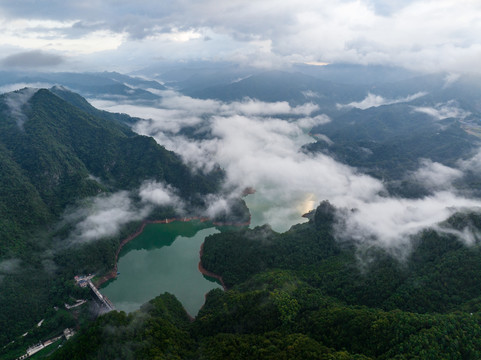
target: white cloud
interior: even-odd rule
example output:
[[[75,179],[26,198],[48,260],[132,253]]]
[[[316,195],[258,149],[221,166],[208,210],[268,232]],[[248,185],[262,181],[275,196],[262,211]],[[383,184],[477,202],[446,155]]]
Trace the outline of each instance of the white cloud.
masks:
[[[87,54],[102,51],[116,49],[120,46],[125,36],[123,33],[116,33],[106,29],[100,30],[95,30],[85,33],[82,37],[73,38],[65,35],[77,22],[72,20],[68,21],[29,19],[23,18],[13,19],[1,18],[0,29],[2,33],[2,45],[11,45],[22,49],[39,50],[51,50],[65,53],[66,54]]]
[[[392,104],[409,102],[426,95],[426,92],[418,92],[418,93],[401,98],[395,99],[387,99],[379,95],[373,94],[369,92],[365,99],[359,102],[352,102],[344,105],[340,104],[336,104],[338,109],[347,108],[358,108],[364,110],[373,107],[378,107],[384,105],[388,105]]]
[[[184,203],[180,197],[176,194],[176,190],[172,186],[154,181],[145,181],[141,186],[139,190],[139,195],[143,203],[152,204],[159,206],[172,206],[179,215],[185,212],[185,208]]]
[[[25,82],[21,82],[19,83],[15,83],[2,86],[0,86],[0,94],[3,93],[11,92],[22,89],[27,88],[33,88],[37,89],[42,88],[50,88],[54,84],[38,82],[30,83]]]
[[[321,140],[330,145],[334,144],[334,142],[327,136],[323,134],[315,133],[317,134],[312,134],[316,139]]]
[[[235,102],[222,106],[222,108],[226,114],[240,114],[249,116],[277,115],[287,114],[302,115],[309,115],[315,111],[319,110],[318,105],[308,103],[294,107],[291,107],[287,101],[277,102],[264,102],[254,99],[246,99],[241,102]]]
[[[414,111],[420,112],[429,115],[433,117],[437,120],[442,120],[450,118],[461,119],[465,118],[472,114],[468,111],[464,110],[459,107],[456,101],[449,101],[446,103],[441,103],[437,104],[433,107],[421,106],[413,107]]]
[[[479,174],[481,173],[481,150],[480,150],[472,157],[468,159],[464,160],[459,160],[457,165],[458,165],[461,170],[466,171],[470,171]]]
[[[10,112],[11,116],[15,118],[18,127],[23,130],[23,124],[27,121],[27,117],[24,112],[24,107],[27,106],[29,99],[39,90],[34,88],[27,88],[14,92],[8,93],[5,97],[5,104],[7,105]]]
[[[269,103],[247,98],[242,101],[227,103],[209,99],[205,100],[197,99],[182,95],[172,90],[158,92],[162,97],[157,107],[139,106],[129,103],[123,103],[101,100],[90,100],[93,106],[113,112],[127,113],[133,116],[142,118],[148,121],[136,125],[138,131],[142,133],[157,133],[165,131],[176,133],[182,128],[188,126],[195,126],[205,122],[205,116],[211,116],[215,114],[223,116],[229,116],[239,114],[249,116],[301,115],[306,116],[298,121],[305,127],[328,122],[329,118],[325,115],[318,115],[313,118],[307,116],[320,109],[316,104],[308,103],[293,107],[287,101]]]
[[[138,132],[154,136],[158,142],[179,153],[193,168],[210,169],[217,163],[226,171],[227,179],[225,187],[237,195],[247,186],[256,188],[256,193],[245,198],[253,215],[253,226],[268,222],[278,231],[287,230],[291,225],[302,221],[301,215],[315,207],[320,201],[327,199],[337,207],[356,210],[348,218],[343,236],[349,234],[360,241],[364,239],[388,248],[402,247],[409,243],[408,237],[427,227],[434,227],[455,212],[467,208],[481,208],[481,201],[477,199],[468,199],[455,194],[451,189],[451,183],[463,175],[461,171],[429,160],[422,160],[420,168],[412,176],[433,190],[433,195],[422,199],[406,199],[381,196],[386,193],[382,182],[358,172],[354,169],[339,163],[324,154],[308,155],[300,150],[301,146],[313,140],[306,134],[303,122],[327,121],[327,117],[323,116],[301,121],[291,112],[292,119],[278,119],[270,115],[260,116],[258,111],[252,111],[253,115],[243,114],[244,108],[237,103],[228,104],[210,100],[206,101],[196,99],[199,119],[213,137],[202,140],[195,140],[162,132],[163,120],[154,118],[148,121],[140,121],[135,128]],[[213,214],[228,207],[228,197],[209,198],[209,213]],[[187,97],[171,97],[172,102],[162,104],[174,110],[177,103],[187,100],[179,109],[190,108],[191,100]],[[271,106],[265,104],[267,109],[276,108],[275,103]]]
[[[461,74],[457,73],[450,73],[446,75],[444,81],[443,89],[447,88],[457,81],[458,81],[461,76]]]
[[[0,274],[12,274],[18,272],[20,269],[21,260],[16,258],[9,258],[11,259],[7,259],[0,261]]]
[[[412,199],[386,198],[377,197],[368,202],[359,203],[355,211],[349,214],[345,220],[346,229],[339,229],[343,236],[348,236],[362,243],[368,243],[380,245],[387,248],[398,248],[409,244],[410,240],[409,236],[414,235],[426,228],[437,228],[437,224],[445,220],[457,211],[469,208],[481,211],[481,201],[477,199],[469,199],[457,196],[449,192],[438,192],[432,196],[420,199]]]
[[[139,194],[143,202],[149,202],[153,203],[157,205],[169,205],[176,201],[176,199],[169,187],[159,183],[153,181],[149,181],[144,183],[139,190]]]
[[[305,117],[297,120],[297,124],[303,129],[309,130],[313,127],[318,125],[322,125],[330,122],[331,120],[327,115],[323,114],[312,117]]]
[[[0,261],[0,286],[2,283],[4,278],[8,275],[17,273],[20,269],[21,260],[16,258],[9,258],[11,259],[7,259]]]
[[[130,191],[121,191],[110,194],[104,194],[85,200],[83,205],[73,208],[67,210],[64,215],[64,221],[69,224],[73,224],[74,228],[69,235],[69,243],[80,243],[94,241],[107,237],[117,235],[123,226],[130,222],[145,219],[155,207],[172,207],[179,216],[185,213],[186,209],[184,201],[177,195],[177,191],[173,186],[155,181],[151,180],[145,180],[138,189]],[[141,202],[136,202],[134,198],[139,198]]]
[[[264,67],[284,65],[293,62],[317,63],[328,62],[395,65],[423,71],[480,72],[481,42],[477,34],[481,32],[481,3],[470,0],[424,0],[397,2],[362,0],[355,1],[333,0],[275,0],[249,1],[233,0],[225,2],[207,0],[200,2],[191,0],[177,1],[161,7],[152,0],[136,3],[134,8],[129,1],[102,2],[86,0],[79,3],[54,1],[51,6],[13,1],[0,4],[2,43],[5,56],[14,46],[17,51],[38,49],[59,51],[60,55],[93,54],[91,58],[83,57],[84,61],[102,61],[102,65],[129,66],[132,71],[141,64],[154,63],[159,54],[168,59],[187,59],[234,60]]]
[[[436,104],[435,107],[413,107],[414,111],[415,111],[427,114],[431,116],[437,120],[443,120],[448,118],[452,118],[463,119],[470,115],[471,113],[462,109],[458,107],[457,103],[453,101],[448,102]]]
[[[462,240],[463,240],[466,245],[473,245],[481,239],[481,233],[476,229],[470,226],[466,226],[462,231],[449,228],[441,225],[437,225],[432,228],[440,233],[453,235]]]
[[[311,90],[306,90],[308,91],[304,91],[301,93],[305,96],[303,97],[310,98],[319,98],[320,96],[319,94]]]
[[[289,221],[279,220],[283,228],[301,220],[300,215],[311,209],[306,209],[306,192],[311,193],[308,204],[327,198],[343,199],[346,194],[355,193],[358,198],[370,197],[382,189],[382,184],[378,181],[362,174],[357,174],[350,168],[338,163],[323,154],[313,158],[300,151],[301,146],[313,139],[305,133],[307,125],[329,122],[328,116],[320,115],[313,118],[298,118],[293,114],[294,120],[288,121],[269,117],[245,115],[244,103],[223,104],[215,102],[206,102],[201,107],[209,114],[219,111],[217,115],[204,119],[203,125],[209,129],[214,138],[197,141],[179,136],[172,136],[162,131],[164,119],[158,118],[139,122],[135,128],[140,133],[153,135],[162,145],[181,154],[185,161],[195,168],[210,170],[217,162],[226,170],[227,176],[226,188],[233,189],[238,195],[245,187],[252,186],[257,189],[256,197],[262,196],[265,202],[272,204],[271,209],[264,209],[258,213],[260,218],[273,220],[272,214],[282,209],[285,214],[289,216]],[[226,206],[225,198],[209,201],[213,212]],[[271,105],[257,101],[254,106],[280,111],[275,102]],[[256,111],[251,113],[271,114],[273,111]],[[290,109],[281,105],[285,112]],[[237,110],[240,114],[234,115]]]
[[[229,198],[224,196],[218,195],[208,195],[206,198],[207,207],[205,211],[208,218],[214,218],[218,215],[224,213],[230,213],[230,207]]]
[[[147,120],[151,119],[150,124],[152,131],[167,131],[177,133],[182,127],[189,126],[194,126],[202,122],[202,120],[196,113],[195,107],[183,109],[181,108],[177,109],[152,107],[141,107],[128,103],[120,104],[113,101],[97,100],[90,100],[92,105],[98,108],[105,109],[112,112],[126,113],[132,116],[139,117]]]
[[[460,178],[464,175],[461,170],[452,168],[444,165],[437,162],[434,162],[428,159],[422,159],[420,163],[421,164],[420,168],[411,175],[412,178],[422,184],[427,188],[431,190],[444,190],[452,187],[452,182]]]
[[[102,195],[95,198],[91,199],[91,203],[84,207],[79,208],[70,213],[65,216],[65,220],[70,223],[74,223],[75,227],[70,236],[70,240],[75,243],[92,241],[107,237],[116,235],[122,226],[131,221],[139,220],[146,216],[151,209],[147,208],[140,210],[135,207],[128,191],[123,191],[108,195]]]

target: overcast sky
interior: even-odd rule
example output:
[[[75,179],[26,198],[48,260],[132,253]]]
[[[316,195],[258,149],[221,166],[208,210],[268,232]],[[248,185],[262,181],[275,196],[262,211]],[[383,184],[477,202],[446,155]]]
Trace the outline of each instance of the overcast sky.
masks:
[[[162,60],[184,60],[188,59],[227,60],[262,67],[281,67],[297,62],[331,63],[338,62],[399,65],[413,69],[427,71],[443,70],[453,72],[468,70],[481,73],[481,0],[262,0],[258,1],[232,0],[221,1],[215,0],[84,0],[80,1],[60,0],[0,0],[0,65],[3,69],[17,67],[57,70],[135,70]]]

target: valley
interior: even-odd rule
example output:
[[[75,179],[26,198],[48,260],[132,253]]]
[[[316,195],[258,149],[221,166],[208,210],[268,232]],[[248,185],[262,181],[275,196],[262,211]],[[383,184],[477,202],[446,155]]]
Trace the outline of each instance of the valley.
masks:
[[[199,360],[370,360],[481,359],[481,39],[481,1],[388,0],[130,1],[97,1],[19,0],[0,2],[0,360],[148,360],[152,359]]]
[[[406,356],[463,353],[466,358],[476,355],[479,305],[479,208],[478,137],[472,134],[480,120],[475,98],[456,97],[449,87],[437,93],[422,82],[408,83],[404,92],[371,95],[372,86],[357,85],[347,92],[345,86],[325,83],[305,75],[274,72],[255,75],[223,88],[215,98],[193,97],[160,86],[154,97],[117,100],[94,94],[92,81],[85,92],[100,109],[64,87],[36,90],[25,89],[2,95],[3,109],[1,142],[4,190],[0,199],[5,209],[0,279],[3,325],[1,358],[19,357],[30,346],[56,336],[65,327],[79,332],[61,347],[37,358],[150,358],[152,353],[170,353],[181,358],[221,358],[235,351],[242,358],[290,353],[289,357],[378,359]],[[95,281],[116,309],[102,315],[92,300],[63,310],[63,305],[90,298],[88,290],[75,286],[74,275],[96,273]],[[439,333],[458,339],[459,350],[449,342],[423,346]],[[286,90],[256,99],[258,91],[269,92],[268,86],[282,87]],[[368,347],[363,336],[378,337],[380,342]],[[221,276],[225,287],[201,274]],[[13,196],[32,210],[13,206]],[[161,219],[188,219],[192,221],[166,221]],[[471,334],[460,333],[468,325]]]

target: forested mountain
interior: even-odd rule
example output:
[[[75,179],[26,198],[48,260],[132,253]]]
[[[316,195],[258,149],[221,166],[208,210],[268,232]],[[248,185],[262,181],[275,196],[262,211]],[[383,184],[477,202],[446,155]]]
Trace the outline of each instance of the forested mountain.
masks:
[[[47,219],[54,219],[60,215],[66,206],[83,197],[95,195],[103,191],[137,188],[143,180],[149,179],[174,184],[184,198],[194,198],[196,194],[216,192],[220,174],[208,178],[192,174],[177,155],[164,149],[151,138],[135,134],[126,125],[103,119],[108,113],[97,111],[83,103],[88,113],[71,105],[48,90],[37,90],[25,89],[14,93],[3,94],[1,99],[0,140],[2,155],[3,186],[1,203],[9,217],[2,217],[5,243],[1,247],[3,255],[10,248],[18,246],[16,229],[20,230],[29,224],[33,226],[45,223]],[[71,98],[80,98],[72,93]],[[20,103],[30,95],[28,101]]]
[[[319,65],[307,64],[298,63],[293,65],[293,69],[299,72],[325,80],[345,84],[374,85],[378,86],[387,83],[395,83],[418,76],[417,72],[399,67],[378,65],[365,65],[345,63],[335,63]]]
[[[72,245],[68,237],[75,224],[64,223],[65,211],[82,205],[81,201],[111,194],[129,194],[133,202],[140,201],[136,192],[145,181],[161,183],[174,189],[179,199],[193,212],[204,207],[204,195],[218,193],[224,174],[219,168],[207,174],[191,172],[178,155],[157,144],[154,139],[134,133],[124,122],[133,122],[127,115],[114,115],[94,109],[80,96],[58,88],[52,90],[27,88],[0,96],[0,281],[2,289],[0,293],[0,343],[5,344],[18,336],[48,314],[53,318],[52,323],[36,331],[51,331],[72,321],[71,315],[52,313],[54,305],[60,306],[79,290],[72,288],[71,279],[79,271],[92,272],[110,270],[119,241],[138,227],[140,219],[137,215],[116,233],[111,234],[101,241]],[[160,206],[152,210],[152,216],[177,216],[172,206]],[[32,341],[29,336],[25,337],[23,341]]]
[[[104,272],[111,269],[119,242],[138,228],[140,219],[124,224],[120,231],[95,242],[65,246],[75,225],[61,220],[84,200],[126,191],[134,204],[141,203],[138,189],[147,180],[169,185],[196,215],[204,215],[206,198],[221,190],[224,172],[217,167],[211,173],[191,172],[179,156],[158,145],[152,138],[137,135],[129,128],[144,120],[95,109],[81,96],[57,85],[49,90],[25,89],[0,96],[0,205],[2,212],[0,255],[0,312],[2,345],[15,338],[20,347],[51,334],[60,327],[80,326],[81,332],[51,356],[56,359],[180,358],[184,359],[269,358],[294,359],[386,359],[437,358],[468,359],[480,357],[481,257],[479,242],[481,219],[476,209],[460,210],[445,221],[403,238],[404,247],[380,247],[358,223],[359,234],[351,237],[341,230],[358,209],[336,208],[325,200],[310,214],[308,223],[296,225],[284,233],[276,233],[268,224],[253,229],[239,228],[208,236],[203,245],[202,267],[222,277],[227,289],[208,292],[205,305],[193,320],[172,295],[162,294],[134,313],[112,312],[90,322],[85,312],[76,320],[71,314],[51,310],[74,294],[84,294],[70,280],[79,272]],[[225,108],[248,104],[245,97],[267,102],[285,101],[294,106],[309,103],[316,111],[306,114],[275,115],[275,126],[291,125],[328,113],[308,132],[315,142],[297,146],[300,161],[320,161],[319,153],[352,167],[353,172],[375,176],[383,188],[369,201],[395,200],[417,209],[412,199],[422,201],[443,192],[465,199],[478,199],[481,177],[475,162],[480,143],[479,85],[468,77],[450,78],[445,73],[406,79],[409,74],[393,72],[388,80],[372,83],[354,80],[350,85],[335,83],[306,74],[281,72],[256,72],[236,81],[228,80],[243,71],[237,69],[215,78],[208,74],[205,88],[201,77],[171,73],[176,85],[185,85],[184,93],[204,99],[216,99]],[[198,110],[202,122],[179,122],[179,130],[164,133],[188,146],[194,145],[206,150],[221,142],[221,131],[213,131],[209,103],[180,96],[157,102],[162,111],[175,109],[176,101],[187,101],[181,116],[190,116]],[[174,205],[154,209],[152,217],[175,216]],[[46,314],[47,324],[20,338],[23,330],[32,328]],[[107,77],[128,85],[128,78],[107,72]],[[250,126],[269,121],[271,115],[255,117]],[[238,201],[240,217],[247,219],[244,202]],[[215,125],[225,125],[232,118],[216,118]],[[11,344],[0,357],[15,353]],[[307,138],[308,129],[295,128]],[[218,220],[229,222],[223,214]]]
[[[287,101],[293,104],[300,104],[308,102],[318,103],[326,107],[334,107],[336,102],[345,102],[353,101],[364,94],[365,90],[365,86],[353,85],[345,85],[324,80],[300,73],[295,73],[279,71],[269,71],[249,76],[233,83],[215,86],[193,91],[189,89],[183,91],[188,95],[205,99],[210,98],[218,99],[224,101],[238,101],[247,97],[269,102],[282,101]]]
[[[145,76],[152,76],[179,91],[187,93],[199,93],[204,89],[210,89],[229,85],[240,81],[252,76],[259,75],[266,72],[265,69],[255,67],[244,64],[217,61],[215,62],[190,60],[180,63],[167,61],[139,70],[134,73]],[[302,63],[295,63],[284,71],[311,77],[328,82],[367,86],[397,83],[419,76],[419,73],[398,67],[390,66],[373,65],[339,64],[335,63],[321,65]]]
[[[89,98],[97,98],[118,100],[119,98],[142,101],[151,101],[159,99],[154,90],[163,90],[167,89],[163,85],[156,81],[133,77],[114,72],[83,73],[65,72],[50,73],[32,72],[20,72],[12,71],[10,72],[0,72],[0,86],[8,87],[17,84],[25,84],[25,86],[34,86],[49,87],[55,85],[62,85]]]
[[[263,71],[255,67],[228,62],[192,61],[187,61],[180,63],[167,61],[139,70],[133,74],[144,76],[153,76],[161,81],[167,86],[182,92],[197,91],[214,86],[226,85]]]
[[[478,150],[481,139],[468,129],[472,126],[479,127],[480,113],[473,113],[461,121],[456,116],[438,119],[427,113],[416,111],[413,104],[392,104],[366,109],[353,109],[338,116],[327,124],[315,127],[311,131],[312,135],[321,134],[327,136],[330,142],[321,139],[305,146],[306,151],[326,153],[340,161],[355,167],[372,176],[384,180],[389,189],[396,194],[411,197],[417,197],[429,193],[429,188],[422,189],[425,184],[418,184],[409,179],[409,175],[419,168],[421,159],[426,159],[449,166],[456,167],[459,161],[474,156]],[[475,180],[471,178],[457,184],[461,188],[469,188],[476,192],[476,187],[469,184]]]
[[[481,38],[481,1],[388,0],[132,1],[70,1],[0,1],[0,325],[0,360],[106,360],[137,359],[216,360],[243,359],[400,360],[481,360]]]
[[[204,307],[192,323],[188,322],[178,303],[168,295],[161,295],[133,314],[111,313],[82,330],[76,339],[55,354],[54,358],[93,359],[176,357],[187,359],[275,359],[426,359],[430,358],[471,359],[478,358],[481,332],[479,312],[481,293],[479,286],[481,257],[479,243],[468,247],[452,235],[441,235],[433,231],[421,232],[415,241],[412,253],[406,258],[399,258],[379,248],[359,248],[347,239],[340,243],[333,236],[336,209],[324,201],[308,223],[295,226],[287,233],[279,234],[266,227],[212,235],[206,239],[202,263],[207,269],[222,275],[229,291],[212,290],[208,295]],[[449,225],[460,229],[467,223],[480,230],[481,222],[479,215],[464,213],[448,219]]]

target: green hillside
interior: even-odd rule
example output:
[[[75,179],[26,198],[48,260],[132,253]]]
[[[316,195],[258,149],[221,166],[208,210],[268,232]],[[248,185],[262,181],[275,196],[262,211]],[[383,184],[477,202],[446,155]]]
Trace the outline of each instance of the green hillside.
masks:
[[[427,231],[420,234],[414,242],[412,253],[406,259],[399,259],[379,249],[360,249],[347,240],[342,243],[334,241],[332,234],[335,209],[327,202],[322,202],[310,222],[295,226],[285,234],[278,234],[266,227],[212,235],[206,239],[202,263],[208,269],[222,275],[230,290],[224,292],[217,289],[210,292],[203,307],[194,321],[189,323],[176,300],[164,293],[134,314],[111,313],[101,317],[93,324],[83,328],[78,336],[53,355],[53,359],[135,359],[158,358],[203,359],[478,359],[481,355],[481,291],[479,287],[481,268],[481,253],[479,244],[467,247],[453,236]],[[481,218],[474,214],[458,214],[449,220],[451,227],[460,228],[468,224],[480,229]]]
[[[6,94],[0,97],[0,141],[1,181],[0,206],[5,209],[2,216],[4,236],[0,245],[0,256],[19,244],[13,245],[14,239],[28,227],[40,226],[58,218],[66,207],[81,198],[119,189],[132,189],[139,186],[146,179],[160,181],[175,185],[183,197],[195,200],[197,194],[211,193],[217,190],[221,174],[213,174],[209,177],[192,174],[177,155],[160,146],[151,138],[135,134],[125,125],[85,112],[61,99],[48,90],[43,89],[36,92],[23,107],[24,115],[26,119],[22,127],[18,126],[15,116],[5,102],[13,94]]]
[[[140,220],[130,222],[117,234],[102,240],[84,245],[66,246],[65,241],[73,225],[61,222],[67,208],[74,209],[82,199],[109,194],[122,190],[135,192],[145,180],[159,181],[177,189],[177,194],[193,212],[204,207],[204,195],[219,192],[224,173],[219,169],[208,174],[193,173],[182,162],[178,155],[157,144],[152,138],[135,134],[116,115],[96,110],[78,95],[56,89],[68,102],[48,90],[25,89],[0,96],[0,325],[0,344],[4,345],[31,327],[48,313],[55,318],[51,313],[54,305],[61,306],[76,292],[68,280],[79,271],[100,272],[110,269],[120,240],[137,229]],[[172,208],[155,208],[151,216],[177,216]],[[60,325],[73,319],[61,319]],[[25,341],[33,341],[26,336]]]

